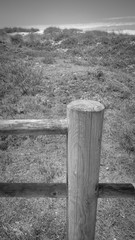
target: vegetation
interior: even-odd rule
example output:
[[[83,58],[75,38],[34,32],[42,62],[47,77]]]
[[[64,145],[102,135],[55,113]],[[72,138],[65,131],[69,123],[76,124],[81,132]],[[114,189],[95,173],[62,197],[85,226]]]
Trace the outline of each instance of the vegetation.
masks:
[[[6,28],[0,29],[0,31],[4,31],[5,33],[9,33],[22,32],[36,32],[40,30],[36,28],[32,28],[28,29],[29,28],[14,27],[13,28],[11,27],[4,27]]]
[[[61,29],[53,27],[49,27],[40,35],[31,31],[28,35],[22,36],[18,34],[9,37],[8,31],[0,31],[0,80],[1,84],[0,93],[0,119],[4,119],[65,118],[67,104],[76,99],[87,99],[96,100],[104,104],[106,108],[104,122],[101,159],[100,176],[100,182],[134,182],[135,161],[134,163],[135,147],[135,86],[134,82],[135,74],[135,36],[103,32],[99,31],[91,31],[83,32],[77,29]],[[0,182],[66,182],[66,139],[62,136],[29,136],[0,136]],[[0,198],[0,239],[6,240],[59,239],[66,239],[66,201],[62,199],[58,200],[50,199],[7,199]],[[126,239],[130,240],[135,238],[135,208],[133,200],[117,199],[98,200],[98,206],[96,232],[96,240],[101,240],[116,239],[121,240]]]

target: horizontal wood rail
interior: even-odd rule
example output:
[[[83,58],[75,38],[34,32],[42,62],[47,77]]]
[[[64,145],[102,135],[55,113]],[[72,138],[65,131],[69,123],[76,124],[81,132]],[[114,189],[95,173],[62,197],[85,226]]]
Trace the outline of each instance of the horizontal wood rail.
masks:
[[[0,183],[0,197],[23,197],[27,198],[34,197],[42,197],[57,198],[61,198],[66,197],[67,193],[67,185],[64,183],[48,183],[50,184],[44,183]]]
[[[99,183],[98,188],[98,198],[117,198],[115,197],[120,198],[130,198],[134,197],[135,199],[135,188],[132,184],[126,183],[117,184],[113,183]]]
[[[0,197],[26,197],[24,198],[38,197],[60,198],[64,198],[68,196],[68,188],[66,183],[48,183],[50,184],[42,183],[0,183]],[[122,197],[126,198],[130,198],[135,197],[135,187],[131,184],[126,183],[122,184],[106,183],[99,183],[97,189],[95,190],[95,194],[96,194],[98,198],[122,198]]]
[[[0,120],[0,135],[20,134],[40,135],[55,134],[67,134],[68,129],[67,120],[67,119],[60,120],[42,119],[27,119],[21,120],[23,119],[19,119],[17,120]]]

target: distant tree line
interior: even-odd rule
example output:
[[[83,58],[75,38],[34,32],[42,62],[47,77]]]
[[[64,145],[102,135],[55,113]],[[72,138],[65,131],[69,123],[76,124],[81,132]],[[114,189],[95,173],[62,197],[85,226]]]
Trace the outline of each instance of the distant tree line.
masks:
[[[39,29],[35,28],[29,28],[31,29],[26,28],[16,27],[10,28],[12,27],[7,27],[0,29],[0,32],[10,33],[19,32],[34,32],[32,33],[39,31]]]

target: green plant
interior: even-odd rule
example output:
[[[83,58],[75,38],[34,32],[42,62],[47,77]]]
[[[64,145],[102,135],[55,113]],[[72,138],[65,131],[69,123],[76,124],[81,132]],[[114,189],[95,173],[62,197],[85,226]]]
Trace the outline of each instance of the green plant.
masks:
[[[23,45],[23,38],[20,34],[16,34],[11,36],[10,35],[11,43],[15,45],[21,45],[19,46]]]
[[[78,42],[78,41],[77,37],[68,37],[68,38],[62,41],[61,46],[65,48],[72,48],[77,46]]]
[[[24,42],[27,47],[30,47],[35,49],[40,48],[42,48],[41,36],[38,34],[36,34],[32,32],[30,33],[24,37]]]
[[[57,37],[57,35],[58,37],[60,33],[61,35],[62,30],[60,28],[56,27],[49,27],[45,29],[44,32],[44,38],[47,39],[51,39],[51,40]]]
[[[31,29],[26,28],[16,27],[10,28],[12,27],[6,27],[2,29],[0,29],[0,31],[3,31],[7,33],[23,32],[36,32],[40,30],[36,28],[29,28]]]

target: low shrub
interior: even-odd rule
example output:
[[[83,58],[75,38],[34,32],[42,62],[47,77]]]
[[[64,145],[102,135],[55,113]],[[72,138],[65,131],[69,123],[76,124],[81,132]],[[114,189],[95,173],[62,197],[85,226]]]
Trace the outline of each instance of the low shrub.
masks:
[[[0,30],[0,44],[3,43],[10,43],[10,37],[4,30]]]
[[[78,48],[80,47],[78,46],[75,47],[70,50],[70,52],[73,56],[77,56],[82,57],[83,56],[83,52],[82,49]]]
[[[31,33],[27,35],[24,37],[24,42],[27,47],[31,47],[37,49],[35,48],[40,48],[42,45],[41,38],[42,37],[38,34]]]
[[[61,46],[64,48],[71,48],[76,47],[76,46],[78,43],[78,39],[75,37],[68,37],[68,38],[62,41]]]
[[[23,45],[24,41],[23,43],[23,38],[20,34],[16,34],[11,36],[10,37],[11,43],[15,45],[19,45],[19,46]]]
[[[45,29],[44,32],[44,38],[47,39],[54,40],[54,38],[56,38],[60,33],[61,35],[62,30],[60,28],[56,27],[49,27]]]
[[[23,32],[36,32],[40,30],[36,28],[29,28],[31,29],[26,28],[16,27],[10,28],[12,27],[6,27],[2,29],[0,29],[0,31],[5,31],[7,33]]]

